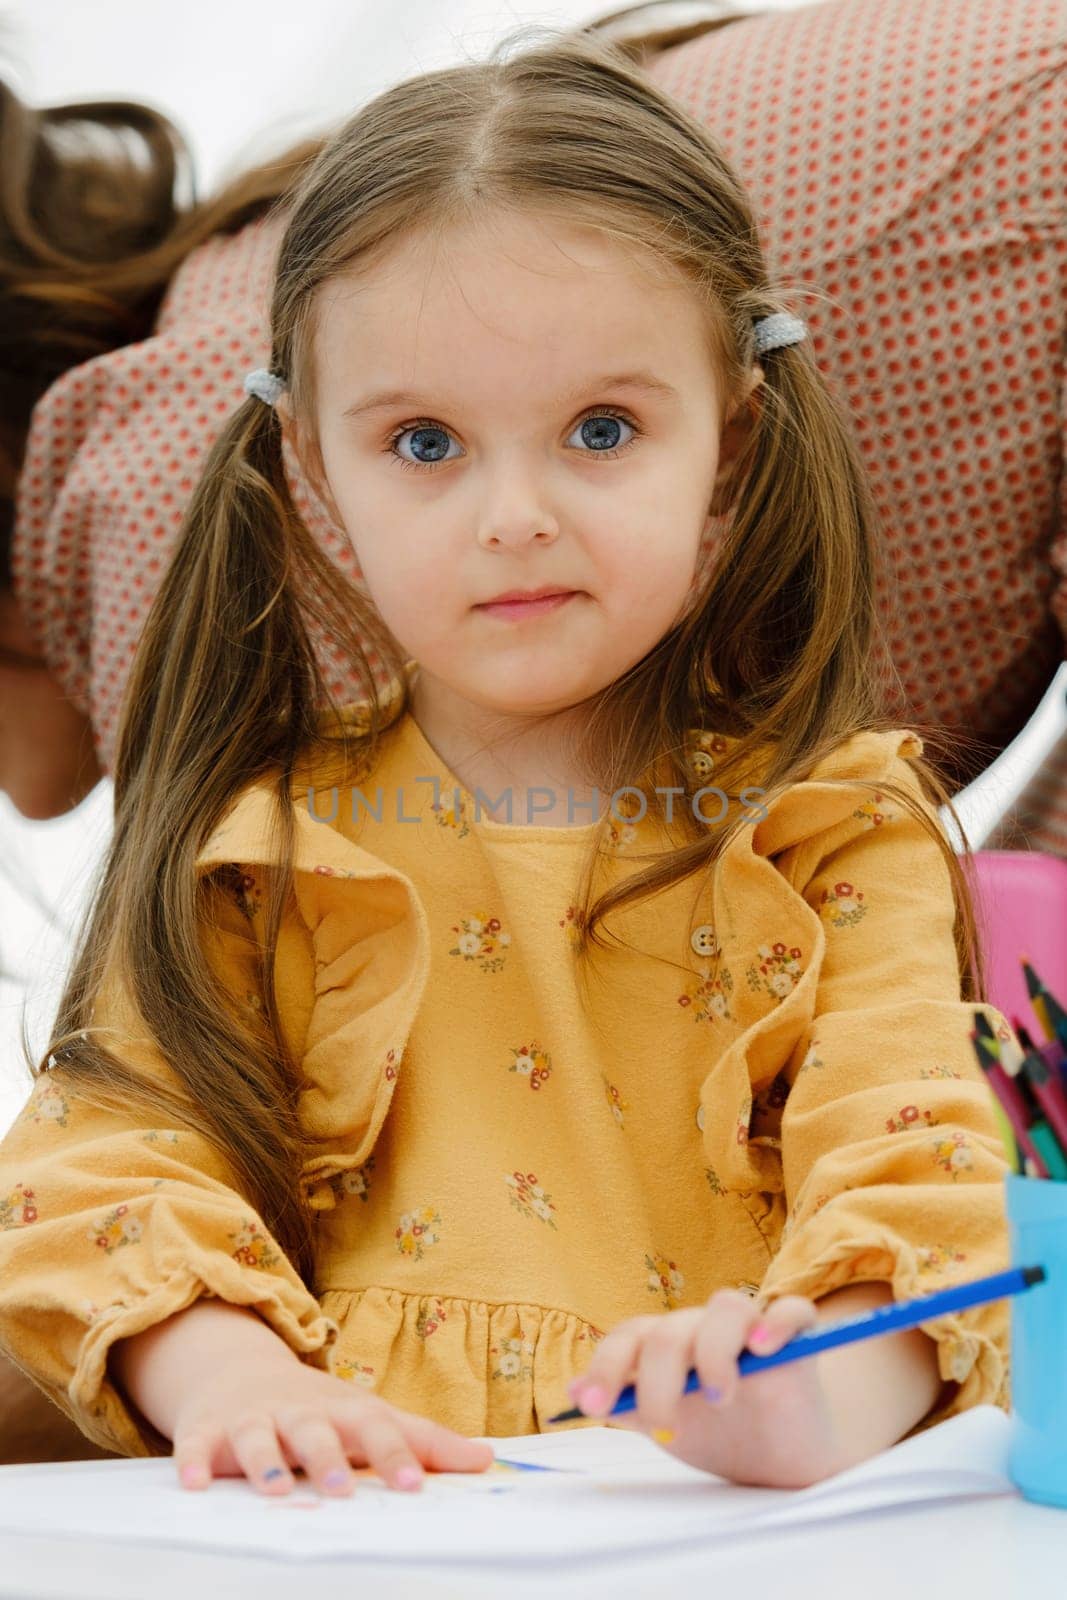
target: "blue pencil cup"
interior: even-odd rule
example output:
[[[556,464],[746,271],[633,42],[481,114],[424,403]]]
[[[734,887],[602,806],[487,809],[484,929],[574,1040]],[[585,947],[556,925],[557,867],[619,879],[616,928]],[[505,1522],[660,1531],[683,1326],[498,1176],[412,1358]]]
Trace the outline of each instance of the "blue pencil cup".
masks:
[[[1025,1499],[1067,1509],[1067,1182],[1031,1179],[1010,1173],[1005,1178],[1012,1265],[1019,1266],[1043,1265],[1047,1279],[1011,1298],[1012,1431],[1009,1452],[1009,1474]]]

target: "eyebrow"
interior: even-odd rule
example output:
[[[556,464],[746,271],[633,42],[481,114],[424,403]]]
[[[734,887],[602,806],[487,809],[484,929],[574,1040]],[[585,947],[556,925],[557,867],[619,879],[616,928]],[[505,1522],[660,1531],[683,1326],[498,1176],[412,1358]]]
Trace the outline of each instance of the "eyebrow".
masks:
[[[568,404],[574,403],[585,394],[598,390],[626,388],[669,399],[680,399],[679,390],[647,369],[607,375],[584,382],[568,391],[561,399]],[[429,403],[413,391],[393,390],[374,393],[346,408],[342,415],[346,418],[403,405],[431,407]],[[435,403],[437,409],[450,409]]]

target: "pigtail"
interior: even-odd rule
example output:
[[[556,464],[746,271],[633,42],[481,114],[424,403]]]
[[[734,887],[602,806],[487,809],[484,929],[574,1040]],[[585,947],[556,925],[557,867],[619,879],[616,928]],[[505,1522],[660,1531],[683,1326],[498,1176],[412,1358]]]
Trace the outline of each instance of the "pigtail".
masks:
[[[310,1286],[313,1243],[310,1218],[299,1184],[305,1146],[297,1114],[301,1077],[277,1023],[272,953],[290,886],[293,833],[291,794],[298,757],[332,744],[321,720],[328,694],[308,630],[313,623],[344,649],[363,683],[370,708],[369,753],[383,721],[367,641],[393,663],[396,649],[358,591],[315,545],[292,504],[283,464],[280,425],[272,408],[250,398],[224,424],[188,508],[174,555],[143,631],[124,702],[115,769],[115,828],[92,926],[77,956],[47,1053],[62,1059],[65,1072],[99,1094],[149,1102],[190,1123],[223,1148],[243,1190]],[[220,886],[197,881],[198,851],[237,793],[264,776],[274,781],[280,866],[268,885],[263,1018],[241,1015],[216,978],[200,945],[206,894]],[[92,1032],[90,998],[112,960],[188,1100],[145,1082],[107,1052]]]
[[[717,764],[717,780],[728,788],[753,760],[760,760],[765,802],[807,776],[812,767],[857,731],[898,726],[886,708],[886,683],[895,675],[875,599],[879,592],[892,594],[893,577],[881,561],[878,516],[850,425],[816,366],[809,339],[756,356],[752,323],[777,308],[763,304],[751,315],[751,296],[741,295],[735,309],[745,320],[738,341],[748,366],[758,360],[766,377],[757,392],[755,423],[733,473],[728,531],[711,577],[694,635],[682,642],[700,682],[711,726],[735,725],[741,735],[734,749]],[[960,855],[944,832],[934,808],[954,811],[934,760],[909,756],[926,804],[891,781],[878,784],[929,830],[939,846],[951,880],[955,904],[955,942],[963,999],[985,999],[985,954],[964,866],[972,851],[957,817]],[[950,741],[943,729],[922,727],[924,749],[941,752]],[[712,849],[718,854],[743,823],[742,817],[721,832]]]
[[[809,340],[757,355],[744,296],[737,310],[746,319],[740,345],[748,366],[759,360],[766,375],[754,398],[755,419],[733,473],[729,526],[707,590],[703,621],[716,620],[698,636],[696,658],[713,690],[708,712],[761,729],[760,738],[775,740],[780,770],[790,769],[799,752],[833,747],[859,724],[870,726],[879,714],[882,690],[871,666],[879,636],[875,598],[878,559],[877,518],[851,430],[816,367]]]

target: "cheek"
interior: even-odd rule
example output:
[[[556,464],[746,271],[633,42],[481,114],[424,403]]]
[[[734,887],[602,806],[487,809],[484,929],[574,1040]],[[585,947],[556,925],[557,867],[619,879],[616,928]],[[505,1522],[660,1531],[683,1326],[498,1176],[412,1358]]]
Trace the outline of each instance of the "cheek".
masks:
[[[610,589],[622,605],[652,614],[674,605],[689,592],[695,574],[699,545],[699,529],[690,537],[680,536],[661,511],[652,515],[634,531],[618,530],[605,541],[597,563],[602,573],[610,576]]]
[[[386,624],[398,633],[410,631],[409,625],[414,622],[421,633],[433,633],[439,620],[442,624],[456,610],[448,602],[455,589],[454,563],[446,560],[444,553],[433,549],[431,541],[406,537],[399,531],[379,526],[371,533],[357,533],[352,542],[366,588]]]

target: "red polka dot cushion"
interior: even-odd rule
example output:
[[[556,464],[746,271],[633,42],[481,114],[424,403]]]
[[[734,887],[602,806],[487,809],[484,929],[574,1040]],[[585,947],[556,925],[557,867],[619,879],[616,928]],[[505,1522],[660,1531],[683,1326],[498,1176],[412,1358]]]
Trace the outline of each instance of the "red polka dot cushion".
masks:
[[[985,741],[964,782],[1023,726],[1063,656],[1067,622],[1067,536],[1062,529],[1067,265],[1067,7],[1059,0],[831,0],[792,12],[751,17],[663,52],[647,69],[718,140],[750,191],[772,266],[811,328],[816,359],[852,418],[881,517],[888,573],[880,609],[886,623],[892,701],[901,718],[933,718]],[[1028,798],[1026,835],[1036,848],[1067,850],[1067,759],[1052,764]]]

